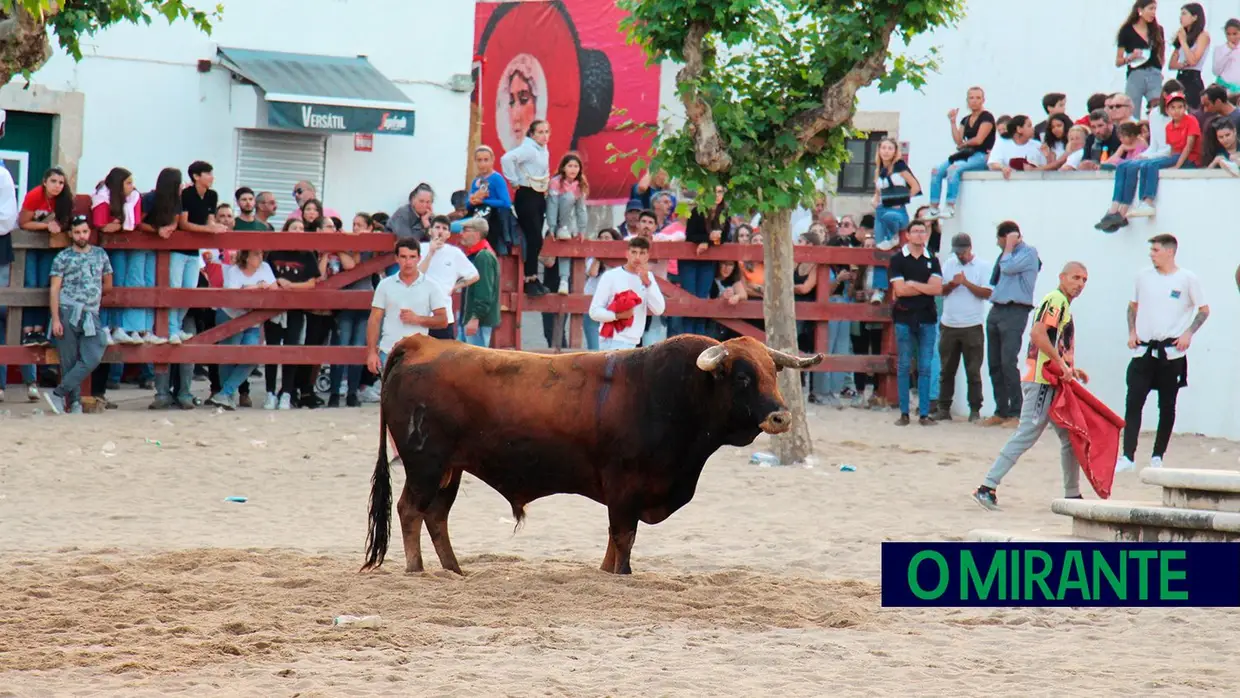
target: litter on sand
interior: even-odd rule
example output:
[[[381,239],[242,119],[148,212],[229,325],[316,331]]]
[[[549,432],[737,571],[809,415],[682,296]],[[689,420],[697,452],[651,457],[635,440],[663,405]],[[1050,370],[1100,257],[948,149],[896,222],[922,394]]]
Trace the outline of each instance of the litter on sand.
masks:
[[[857,468],[853,465],[849,464],[840,464],[838,469],[842,472],[855,472]]]
[[[246,503],[248,500],[248,498],[243,496],[231,496],[227,497],[223,500],[227,502],[242,503]]]

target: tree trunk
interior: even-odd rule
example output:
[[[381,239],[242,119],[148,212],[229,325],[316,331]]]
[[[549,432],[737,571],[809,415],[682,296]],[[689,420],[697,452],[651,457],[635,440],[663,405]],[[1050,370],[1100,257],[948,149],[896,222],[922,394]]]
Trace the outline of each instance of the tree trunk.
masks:
[[[793,243],[790,227],[791,212],[785,210],[763,216],[761,228],[763,239],[765,266],[764,297],[763,302],[767,345],[774,349],[792,354],[798,354],[793,285],[794,264],[793,257]],[[812,444],[806,420],[800,371],[786,369],[778,373],[778,387],[792,415],[792,427],[787,433],[773,437],[775,454],[784,466],[802,462],[812,453]]]
[[[0,85],[8,84],[13,77],[27,71],[34,72],[45,64],[52,54],[52,50],[43,19],[32,15],[21,5],[16,3],[11,17],[0,12]],[[54,5],[45,15],[53,14],[58,10]]]

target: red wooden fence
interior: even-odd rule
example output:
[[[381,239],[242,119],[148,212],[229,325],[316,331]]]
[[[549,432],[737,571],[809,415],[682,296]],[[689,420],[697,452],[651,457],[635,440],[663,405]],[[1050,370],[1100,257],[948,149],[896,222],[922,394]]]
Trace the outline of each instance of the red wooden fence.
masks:
[[[214,343],[289,310],[369,309],[372,293],[342,288],[392,265],[393,237],[388,234],[245,232],[198,234],[177,232],[167,239],[143,233],[101,234],[106,249],[156,250],[156,288],[114,288],[103,295],[103,307],[155,308],[155,334],[167,337],[168,308],[252,308],[249,313],[201,333],[180,345],[113,345],[104,354],[104,363],[154,363],[159,371],[171,363],[250,364],[364,364],[364,347],[218,345]],[[373,252],[376,256],[319,284],[315,289],[273,293],[219,289],[172,289],[166,284],[171,250],[199,248]],[[884,323],[881,356],[830,356],[814,370],[881,373],[879,395],[894,400],[895,345],[889,307],[860,303],[828,303],[828,265],[884,265],[888,254],[868,249],[829,247],[797,247],[795,261],[819,263],[816,301],[795,303],[797,319],[815,322],[815,350],[826,354],[829,319]],[[522,312],[570,313],[570,347],[581,348],[582,314],[588,312],[590,298],[584,294],[585,257],[622,261],[626,245],[621,242],[548,240],[542,254],[572,258],[573,286],[569,295],[548,294],[534,299],[523,294],[520,258],[514,255],[501,259],[501,326],[494,331],[494,347],[521,349],[520,320]],[[27,250],[64,246],[65,240],[20,230],[12,232],[15,255],[9,289],[0,289],[0,307],[9,307],[7,341],[0,348],[0,365],[57,363],[54,347],[19,347],[22,308],[48,306],[48,289],[22,289]],[[746,301],[733,306],[721,300],[698,299],[665,280],[658,281],[667,299],[666,317],[708,317],[741,334],[764,340],[763,332],[745,320],[763,319],[762,301]],[[682,259],[706,261],[761,261],[762,246],[721,245],[698,255],[692,243],[654,243],[651,259]]]

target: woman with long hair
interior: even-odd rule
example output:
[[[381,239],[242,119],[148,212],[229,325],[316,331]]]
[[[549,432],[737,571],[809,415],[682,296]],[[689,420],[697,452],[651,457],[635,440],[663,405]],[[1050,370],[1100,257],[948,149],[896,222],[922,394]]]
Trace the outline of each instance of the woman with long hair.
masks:
[[[996,171],[1001,171],[1005,179],[1010,178],[1012,171],[1027,171],[1041,169],[1047,162],[1040,145],[1033,138],[1034,124],[1027,115],[1016,115],[1009,120],[1001,132],[1002,137],[997,142],[988,159],[988,169]]]
[[[271,267],[278,287],[283,290],[311,289],[315,287],[319,273],[317,254],[309,251],[275,251],[267,253],[267,261]],[[267,364],[264,372],[267,394],[264,409],[292,410],[294,400],[299,394],[299,367],[295,365],[285,365]],[[301,310],[288,310],[264,324],[264,334],[267,346],[302,346],[302,332],[306,324],[306,312]],[[302,219],[290,218],[284,222],[283,232],[305,232],[305,224]],[[281,371],[280,385],[277,392],[277,371]]]
[[[369,310],[338,310],[335,314],[335,328],[333,346],[365,346]],[[358,395],[364,367],[359,365],[335,365],[331,366],[328,407],[338,407],[340,402],[339,393],[342,383],[346,384],[346,407],[358,407],[362,404]],[[365,235],[375,232],[373,218],[368,214],[359,212],[353,218],[351,235]],[[338,252],[340,271],[348,271],[371,257],[371,253]],[[373,276],[367,276],[346,286],[344,290],[350,290],[374,292]]]
[[[1186,102],[1190,109],[1197,109],[1201,107],[1200,98],[1205,86],[1202,75],[1208,56],[1211,37],[1205,29],[1206,21],[1204,9],[1201,4],[1193,2],[1182,6],[1180,14],[1180,24],[1172,44],[1173,51],[1170,58],[1169,67],[1178,71],[1176,77],[1184,86]]]
[[[136,190],[132,174],[125,168],[115,167],[97,186],[91,201],[93,226],[102,232],[100,243],[106,248],[108,235],[123,232],[137,232],[143,217],[141,197]],[[150,343],[161,344],[168,340],[157,337],[151,332],[152,312],[141,309],[118,309],[103,310],[103,325],[110,330],[109,343],[136,344]],[[154,252],[134,250],[108,250],[113,269],[114,287],[154,287]]]
[[[584,239],[587,222],[586,200],[589,194],[589,184],[582,161],[578,154],[570,152],[564,155],[560,161],[556,173],[551,179],[547,194],[546,218],[549,236],[554,235],[557,240]],[[557,294],[565,296],[569,291],[569,277],[571,258],[566,257],[557,259],[556,268],[558,272]]]
[[[901,156],[901,150],[898,142],[891,138],[885,138],[879,144],[876,168],[875,193],[872,202],[875,207],[875,238],[881,248],[890,249],[899,239],[899,231],[906,227],[909,221],[907,206],[912,198],[922,193],[917,179]]]
[[[1139,118],[1142,113],[1142,99],[1146,100],[1148,109],[1158,102],[1162,81],[1162,73],[1165,45],[1164,31],[1157,21],[1157,0],[1135,0],[1127,17],[1117,32],[1117,52],[1115,62],[1115,67],[1126,67],[1127,75],[1125,92],[1132,101],[1135,115]]]
[[[272,268],[263,259],[263,253],[258,250],[238,250],[234,263],[224,269],[224,288],[238,290],[244,289],[258,291],[279,290]],[[237,394],[241,385],[247,382],[255,365],[227,365],[221,367],[221,389],[209,397],[206,404],[232,411],[237,407]],[[260,344],[260,328],[255,325],[221,341],[222,344],[253,346]],[[217,310],[216,324],[223,324],[248,312],[244,309],[222,308]]]
[[[547,206],[546,193],[549,187],[549,153],[547,147],[551,132],[549,123],[543,120],[536,120],[531,123],[522,144],[507,152],[501,159],[503,174],[515,189],[514,207],[526,245],[524,263],[524,290],[530,296],[542,296],[548,291],[539,280],[538,266]]]
[[[73,215],[73,194],[63,170],[58,167],[52,167],[45,172],[40,185],[30,190],[23,201],[18,218],[19,229],[28,231],[67,235]],[[50,284],[50,272],[52,260],[58,250],[31,250],[27,255],[24,280],[26,288],[48,288]],[[49,321],[48,308],[28,308],[23,315],[23,328],[21,342],[24,346],[49,344],[45,330]]]

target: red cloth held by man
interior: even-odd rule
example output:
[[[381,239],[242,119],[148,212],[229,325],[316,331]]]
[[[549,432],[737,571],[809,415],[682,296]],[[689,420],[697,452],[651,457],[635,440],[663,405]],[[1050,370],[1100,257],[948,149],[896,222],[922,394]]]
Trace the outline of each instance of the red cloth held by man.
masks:
[[[1089,391],[1081,382],[1076,380],[1062,381],[1060,370],[1049,360],[1043,368],[1043,374],[1056,390],[1050,413],[1050,420],[1069,432],[1074,453],[1092,487],[1100,498],[1106,499],[1110,497],[1119,450],[1119,441],[1125,421]]]
[[[641,297],[631,290],[626,290],[616,294],[607,309],[617,314],[633,309],[642,303]],[[605,338],[610,338],[628,328],[633,322],[633,316],[604,323],[600,330],[600,335]]]

